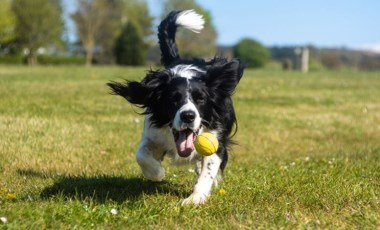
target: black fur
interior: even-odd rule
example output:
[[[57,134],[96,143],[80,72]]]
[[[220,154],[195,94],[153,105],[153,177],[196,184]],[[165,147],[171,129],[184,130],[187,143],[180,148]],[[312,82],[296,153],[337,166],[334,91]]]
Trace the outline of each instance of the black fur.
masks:
[[[158,28],[158,34],[159,42],[161,53],[161,60],[162,64],[166,67],[168,66],[174,61],[179,59],[179,56],[177,48],[175,41],[175,35],[177,30],[177,26],[175,22],[180,11],[172,11],[160,24]]]

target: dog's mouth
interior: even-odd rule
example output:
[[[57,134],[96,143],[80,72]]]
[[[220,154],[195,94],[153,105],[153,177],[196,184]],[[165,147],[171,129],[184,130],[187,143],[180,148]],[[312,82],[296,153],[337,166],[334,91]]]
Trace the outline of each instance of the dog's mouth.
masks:
[[[195,149],[194,144],[195,139],[199,132],[199,129],[195,131],[191,129],[187,129],[179,131],[173,129],[173,134],[176,145],[177,151],[180,157],[188,157],[194,150]]]

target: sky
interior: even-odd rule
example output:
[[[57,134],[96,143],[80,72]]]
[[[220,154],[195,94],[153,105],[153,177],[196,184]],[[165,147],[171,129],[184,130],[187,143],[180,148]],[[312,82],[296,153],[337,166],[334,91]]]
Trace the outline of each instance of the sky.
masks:
[[[196,0],[200,5],[211,13],[214,25],[218,33],[217,43],[220,45],[233,45],[243,38],[253,38],[268,46],[305,45],[314,45],[320,47],[341,47],[367,49],[380,52],[380,0],[263,0],[259,1],[253,0]],[[148,6],[152,16],[160,17],[162,8],[163,0],[147,0]],[[68,12],[75,10],[75,0],[64,0],[64,8]],[[70,38],[75,39],[75,27],[71,21],[69,27]]]

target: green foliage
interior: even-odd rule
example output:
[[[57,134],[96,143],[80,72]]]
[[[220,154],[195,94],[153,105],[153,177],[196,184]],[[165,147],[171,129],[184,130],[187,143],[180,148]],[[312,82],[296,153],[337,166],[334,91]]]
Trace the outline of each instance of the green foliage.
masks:
[[[149,47],[149,37],[152,33],[151,27],[153,19],[149,14],[149,13],[146,1],[142,0],[111,0],[113,1],[95,0],[90,1],[84,0],[78,0],[78,9],[72,16],[73,19],[77,27],[77,33],[82,43],[86,50],[86,64],[90,66],[95,58],[97,63],[106,64],[117,62],[114,52],[117,40],[122,32],[124,27],[127,22],[133,23],[136,30],[139,35],[144,42],[144,46]],[[94,47],[99,47],[97,55],[94,57]],[[137,61],[141,64],[141,59]]]
[[[321,55],[321,61],[322,65],[326,67],[328,69],[336,70],[341,68],[343,67],[343,63],[340,57],[340,54],[335,52],[322,52]]]
[[[321,71],[325,68],[324,67],[320,61],[315,58],[311,56],[309,58],[309,70],[312,71]]]
[[[37,56],[37,62],[41,65],[84,65],[85,63],[85,58],[80,56],[64,56],[44,55],[41,55]],[[4,64],[19,65],[24,64],[28,61],[25,58],[20,55],[3,55],[5,56],[0,56],[0,64]]]
[[[2,45],[6,44],[11,41],[15,38],[14,32],[15,22],[15,16],[11,9],[11,0],[4,0],[0,1],[0,49]]]
[[[135,25],[138,32],[143,38],[147,45],[151,45],[149,43],[150,36],[156,32],[152,30],[153,17],[151,15],[150,17],[148,6],[146,2],[146,0],[124,0],[124,5],[123,18],[126,19],[126,22],[130,22],[134,24]]]
[[[16,17],[16,24],[15,31],[18,43],[22,48],[26,48],[29,50],[28,61],[29,64],[36,64],[37,49],[44,46],[49,45],[61,39],[63,29],[62,10],[59,0],[52,0],[48,1],[44,0],[35,0],[31,1],[27,0],[12,0],[12,9]]]
[[[12,64],[12,65],[14,64],[19,65],[23,64],[23,59],[21,55],[3,55],[5,56],[0,56],[0,64]]]
[[[380,69],[380,55],[367,54],[363,54],[361,58],[359,63],[358,66],[360,70],[369,71],[379,71]]]
[[[145,60],[145,49],[143,41],[136,27],[132,22],[128,22],[125,26],[122,32],[119,37],[116,41],[115,47],[115,51],[116,63],[122,65],[128,65],[135,66],[144,64]]]
[[[163,18],[166,17],[169,12],[173,10],[186,10],[193,9],[199,14],[203,15],[205,20],[205,26],[199,35],[185,29],[177,30],[176,40],[180,54],[181,56],[188,57],[214,57],[216,49],[216,45],[217,33],[212,21],[212,17],[210,12],[206,10],[197,4],[195,0],[166,0],[164,7],[164,13]]]
[[[85,64],[85,59],[84,57],[72,56],[61,56],[43,55],[39,55],[37,58],[39,64],[44,65],[81,65]]]
[[[100,54],[100,61],[113,59],[109,54],[112,50],[113,43],[120,30],[121,24],[121,11],[120,2],[118,1],[90,0],[92,1],[84,0],[78,0],[78,6],[77,11],[72,14],[71,16],[75,23],[77,30],[77,34],[86,51],[86,65],[91,65],[94,57],[94,48],[97,46],[101,47],[103,58]]]
[[[103,0],[93,1],[98,2],[94,7],[100,10],[97,16],[102,21],[99,21],[99,31],[94,34],[95,38],[95,44],[100,48],[99,51],[95,57],[97,63],[104,64],[108,64],[115,63],[115,59],[113,51],[117,37],[120,33],[122,28],[122,24],[121,20],[122,16],[122,10],[123,6],[121,0],[109,0],[105,1]]]
[[[264,67],[264,65],[268,62],[270,57],[270,53],[269,50],[260,43],[258,41],[251,39],[243,39],[237,43],[234,47],[234,56],[240,58],[244,63],[247,67],[255,68],[259,68]]]
[[[145,74],[146,68],[94,67],[37,67],[33,68],[0,66],[0,217],[7,217],[7,224],[0,223],[0,228],[7,229],[232,229],[377,229],[380,222],[380,146],[379,142],[380,106],[380,76],[378,72],[309,72],[306,78],[303,73],[259,70],[247,70],[239,85],[233,98],[240,129],[234,138],[239,144],[233,147],[221,186],[225,192],[215,189],[206,205],[182,207],[180,202],[191,193],[196,177],[192,166],[175,168],[167,158],[162,162],[166,170],[166,176],[163,182],[149,182],[142,177],[134,155],[139,143],[143,126],[143,117],[122,98],[109,95],[109,91],[105,85],[106,81],[119,79],[138,80]]]

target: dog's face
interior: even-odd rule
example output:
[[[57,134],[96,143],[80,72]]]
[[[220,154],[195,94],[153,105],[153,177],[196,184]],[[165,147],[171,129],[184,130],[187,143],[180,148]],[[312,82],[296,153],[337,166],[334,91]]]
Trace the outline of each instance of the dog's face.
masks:
[[[117,83],[113,83],[109,84],[115,93],[124,97],[130,102],[145,108],[145,114],[148,114],[152,124],[157,127],[167,126],[171,127],[178,154],[182,157],[188,157],[194,150],[193,142],[200,131],[204,128],[212,131],[214,123],[224,114],[220,114],[226,98],[230,97],[239,81],[242,74],[242,68],[238,59],[227,63],[224,59],[220,61],[216,60],[210,66],[180,65],[176,65],[163,71],[155,72],[149,72],[147,76],[140,82],[129,82],[124,85]]]
[[[211,118],[213,104],[208,91],[208,87],[201,77],[194,77],[189,79],[179,76],[174,76],[171,81],[170,80],[167,100],[169,108],[168,111],[173,135],[177,148],[178,154],[182,157],[187,157],[194,151],[194,147],[193,143],[197,134],[199,133],[204,124],[206,127]]]

